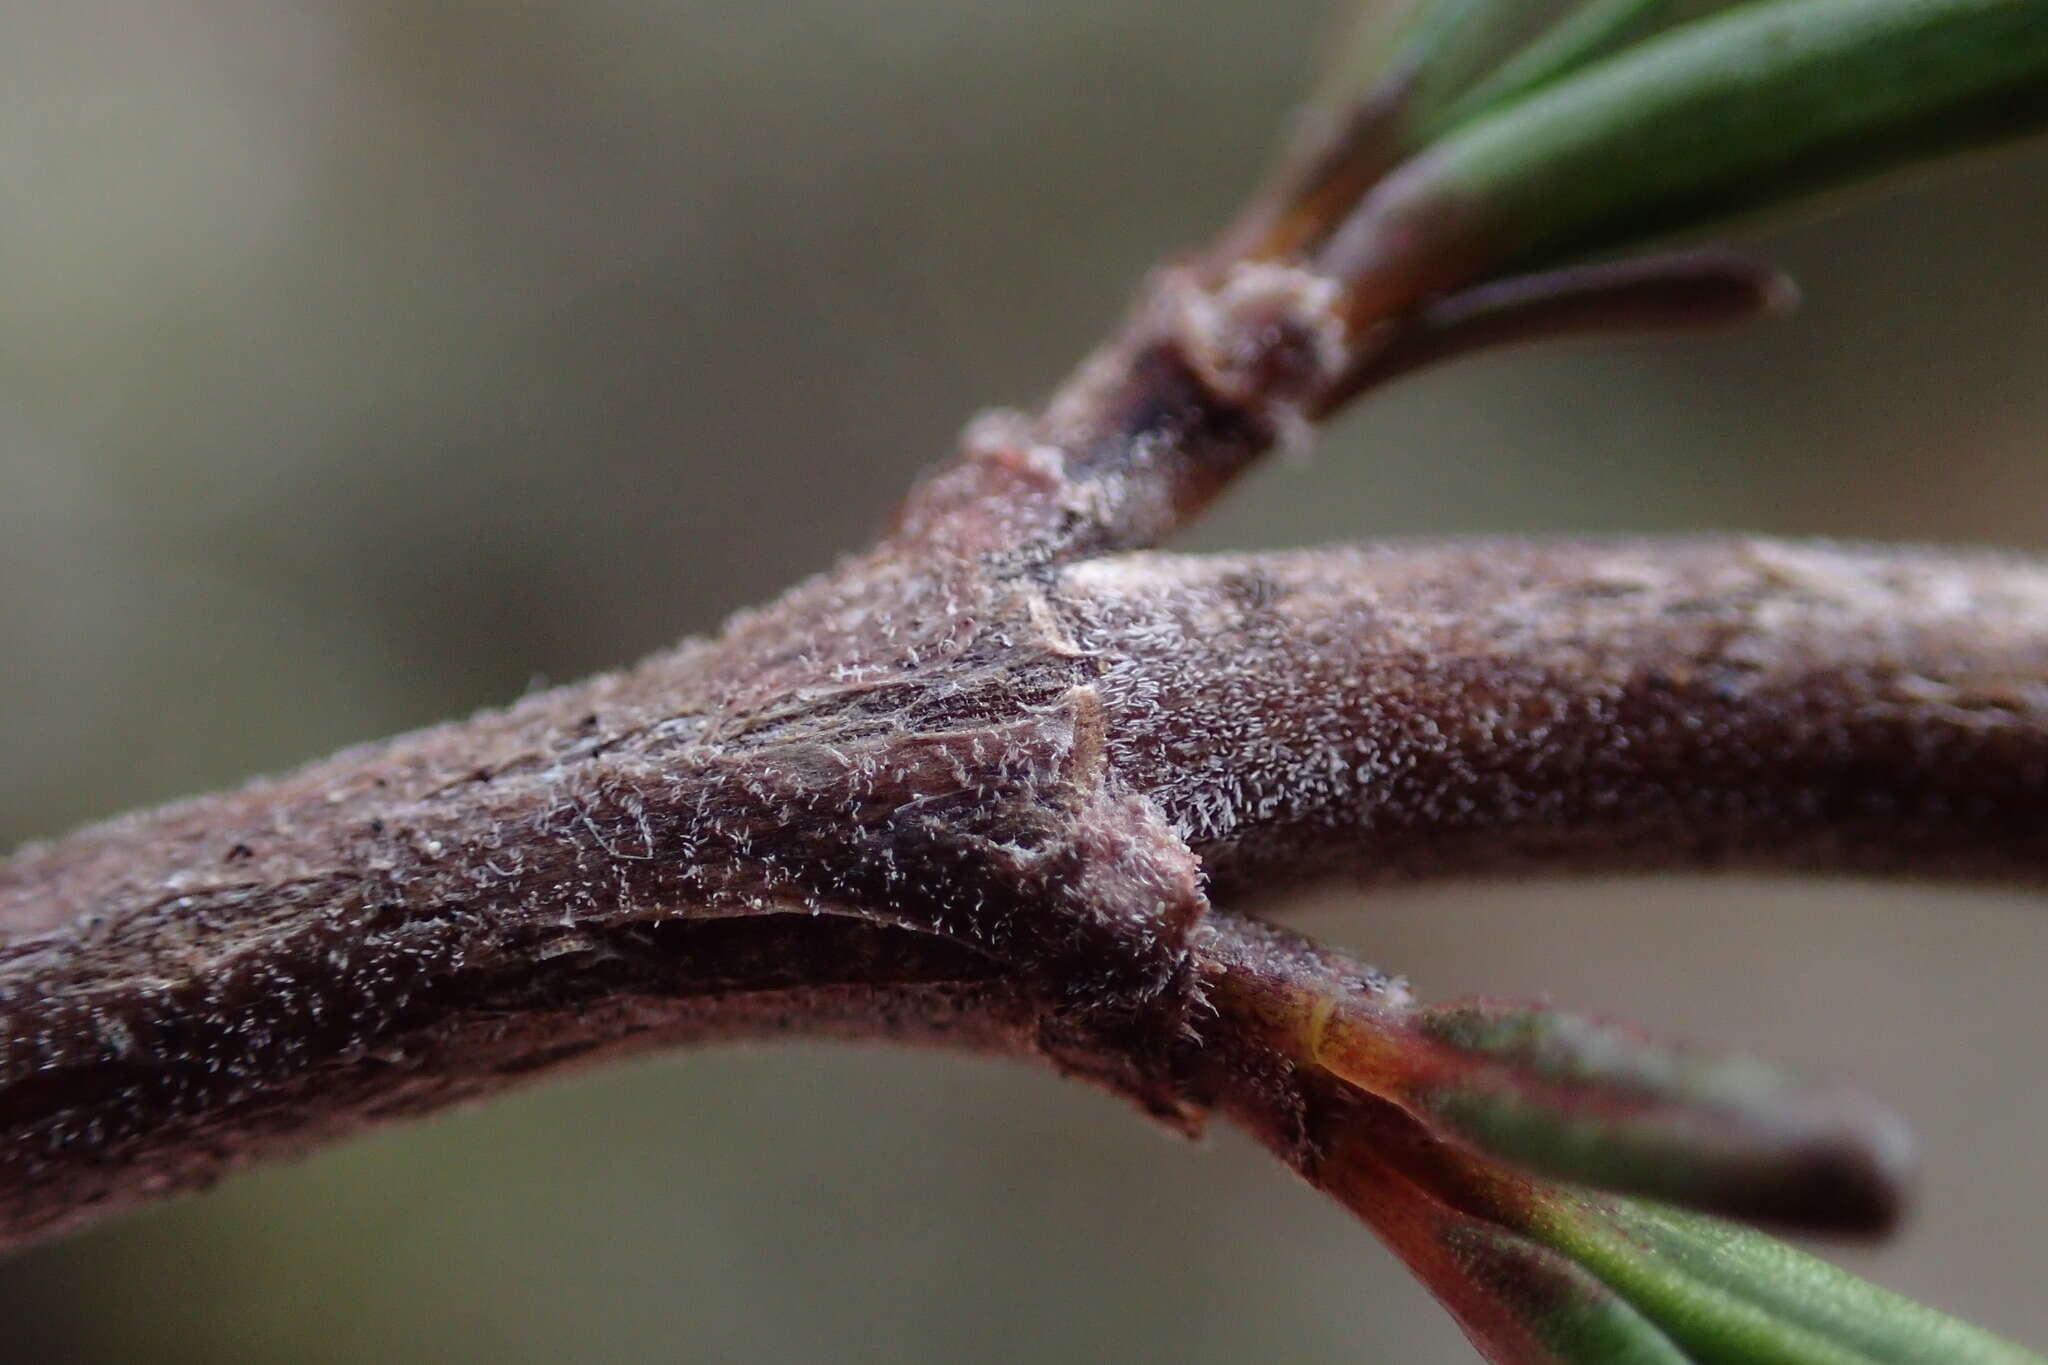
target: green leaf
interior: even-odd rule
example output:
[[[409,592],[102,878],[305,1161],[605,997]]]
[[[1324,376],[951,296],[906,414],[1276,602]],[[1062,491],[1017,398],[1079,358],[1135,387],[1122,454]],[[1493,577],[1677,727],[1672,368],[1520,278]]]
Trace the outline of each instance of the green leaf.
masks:
[[[1333,1108],[1313,1180],[1373,1226],[1496,1365],[1614,1365],[1618,1362],[1686,1362],[1690,1365],[2048,1365],[2028,1350],[1876,1286],[1756,1231],[1659,1205],[1537,1180],[1434,1132],[1428,1121],[1363,1092]]]
[[[1686,226],[1934,154],[2035,130],[2048,118],[2048,4],[2040,0],[1779,0],[1683,28],[1465,130],[1432,151],[1446,182],[1487,199],[1492,217],[1513,222],[1520,259],[1574,253],[1680,225]]]
[[[1564,1253],[1615,1290],[1700,1365],[2040,1365],[2042,1356],[1869,1283],[1756,1231],[1641,1202],[1562,1196],[1536,1215],[1533,1236]]]
[[[1911,1144],[1898,1120],[1853,1093],[1807,1081],[1760,1060],[1661,1042],[1635,1028],[1542,1005],[1484,1000],[1392,1013],[1341,1000],[1326,1002],[1306,1028],[1314,1061],[1347,1083],[1402,1107],[1435,1132],[1515,1165],[1558,1178],[1785,1226],[1864,1233],[1886,1230],[1897,1216]]]
[[[1689,1365],[1690,1357],[1659,1327],[1612,1288],[1569,1259],[1526,1238],[1477,1222],[1451,1221],[1436,1233],[1456,1274],[1467,1280],[1470,1294],[1488,1294],[1517,1320],[1509,1333],[1489,1329],[1487,1314],[1475,1314],[1466,1325],[1482,1341],[1504,1347],[1503,1335],[1513,1335],[1519,1365]]]
[[[1367,18],[1340,47],[1331,85],[1338,93],[1395,85],[1404,87],[1405,118],[1411,144],[1418,144],[1446,123],[1448,114],[1478,87],[1490,83],[1503,62],[1511,60],[1554,21],[1582,7],[1577,0],[1430,0],[1381,17],[1368,10]]]
[[[1506,105],[1600,59],[1671,28],[1732,7],[1741,0],[1585,0],[1501,62],[1492,72],[1463,92],[1426,130],[1432,137]]]
[[[1361,283],[1352,316],[1367,323],[1447,289],[1701,225],[1874,173],[2036,131],[2048,122],[2048,0],[1768,0],[1688,23],[1576,70],[1447,132],[1384,177],[1324,245],[1318,263],[1329,275]]]

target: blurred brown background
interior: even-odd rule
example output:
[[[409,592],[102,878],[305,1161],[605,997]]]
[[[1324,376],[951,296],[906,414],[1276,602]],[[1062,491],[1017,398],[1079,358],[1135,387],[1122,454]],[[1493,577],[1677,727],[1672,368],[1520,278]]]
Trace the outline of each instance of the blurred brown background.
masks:
[[[1323,10],[1228,0],[798,0],[774,6],[617,0],[540,7],[471,0],[7,0],[0,33],[0,844],[254,773],[630,659],[774,590],[858,541],[976,405],[1031,400],[1109,323],[1143,265],[1214,226],[1253,176],[1323,21]],[[1368,1236],[1227,1135],[1195,1151],[1164,1141],[1113,1104],[1044,1078],[951,1059],[792,1048],[658,1059],[379,1137],[0,1265],[0,1354],[35,1362],[1466,1360],[1454,1332]],[[1274,545],[1395,533],[1739,529],[2048,546],[2048,157],[2036,151],[1749,238],[1803,277],[1803,315],[1712,342],[1569,347],[1479,360],[1405,383],[1332,432],[1312,466],[1270,469],[1199,533],[1198,545]],[[1860,1075],[1908,1112],[1928,1148],[1922,1210],[1898,1244],[1843,1256],[1882,1281],[2048,1346],[2044,909],[2019,898],[1916,889],[1631,882],[1330,898],[1303,918],[1440,996],[1481,989],[1547,994]]]

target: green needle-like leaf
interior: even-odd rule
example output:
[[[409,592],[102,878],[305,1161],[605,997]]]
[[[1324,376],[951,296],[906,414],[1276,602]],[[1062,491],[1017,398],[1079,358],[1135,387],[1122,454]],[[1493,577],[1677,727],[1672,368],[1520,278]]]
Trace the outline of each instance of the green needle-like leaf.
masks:
[[[2048,0],[1768,0],[1688,23],[1589,66],[1444,135],[1384,177],[1326,244],[1319,261],[1331,275],[1360,283],[1353,316],[1365,322],[1407,309],[1429,295],[1516,269],[1536,267],[1704,223],[1939,154],[2017,137],[2048,124]]]
[[[1359,1098],[1334,1130],[1317,1181],[1371,1223],[1497,1365],[1614,1365],[1618,1362],[1677,1360],[1693,1365],[2048,1365],[2040,1355],[1857,1278],[1757,1231],[1658,1205],[1530,1179],[1510,1166],[1431,1134],[1430,1126],[1382,1101]]]
[[[1488,1294],[1519,1317],[1516,1348],[1528,1365],[1690,1365],[1691,1358],[1662,1330],[1610,1286],[1558,1253],[1500,1228],[1474,1222],[1450,1221],[1435,1234],[1449,1261],[1476,1292]],[[1469,1325],[1485,1331],[1483,1317]]]
[[[2043,1365],[2041,1356],[1875,1286],[1758,1232],[1694,1215],[1630,1200],[1580,1200],[1566,1195],[1537,1217],[1538,1238],[1562,1251],[1609,1285],[1702,1365]]]
[[[1669,226],[1685,225],[1937,152],[2032,131],[2048,119],[2048,0],[1779,0],[1684,28],[1493,118],[1441,147],[1445,180],[1487,198],[1490,216],[1513,220],[1523,257],[1580,251]]]
[[[1585,0],[1500,63],[1490,74],[1467,89],[1426,130],[1435,135],[1500,108],[1591,63],[1676,26],[1734,6],[1742,0]]]
[[[1375,82],[1397,82],[1407,87],[1407,122],[1419,140],[1446,123],[1448,114],[1476,87],[1488,84],[1500,67],[1542,34],[1552,22],[1580,7],[1577,0],[1433,0],[1415,7],[1395,34],[1377,34],[1368,27],[1348,45],[1352,63],[1336,71],[1339,88],[1359,89]]]
[[[1910,1145],[1898,1121],[1851,1093],[1801,1080],[1759,1060],[1664,1044],[1635,1029],[1545,1006],[1501,1001],[1476,1001],[1392,1015],[1335,1001],[1317,1013],[1309,1034],[1315,1062],[1348,1083],[1401,1106],[1436,1131],[1491,1156],[1549,1176],[1785,1226],[1865,1233],[1887,1229],[1897,1214]]]

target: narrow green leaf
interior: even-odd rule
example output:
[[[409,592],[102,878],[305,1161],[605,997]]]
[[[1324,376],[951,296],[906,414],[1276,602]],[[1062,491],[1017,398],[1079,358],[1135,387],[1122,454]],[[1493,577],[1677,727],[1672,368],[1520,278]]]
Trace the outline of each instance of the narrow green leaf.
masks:
[[[1420,141],[1446,122],[1447,115],[1473,88],[1486,85],[1503,61],[1508,61],[1558,17],[1575,9],[1578,0],[1439,0],[1422,11],[1410,32],[1391,54],[1390,71],[1413,86],[1409,117]]]
[[[1899,1121],[1850,1092],[1802,1079],[1757,1059],[1664,1043],[1630,1027],[1541,1005],[1502,1001],[1475,1001],[1395,1014],[1334,1000],[1320,1011],[1309,1033],[1314,1060],[1344,1081],[1402,1106],[1433,1130],[1496,1157],[1554,1177],[1785,1226],[1859,1234],[1883,1231],[1896,1218],[1909,1160],[1909,1145]]]
[[[1334,107],[1379,99],[1390,86],[1403,89],[1406,124],[1418,135],[1473,86],[1489,78],[1495,69],[1558,15],[1569,12],[1580,0],[1410,0],[1404,4],[1363,4],[1352,7],[1351,23],[1332,46],[1327,72],[1312,103]]]
[[[1496,110],[1598,60],[1669,29],[1731,7],[1745,0],[1586,0],[1501,62],[1486,78],[1471,85],[1426,130],[1436,136],[1477,117]]]
[[[1766,1235],[1734,1225],[1631,1200],[1591,1200],[1564,1195],[1536,1216],[1534,1233],[1611,1286],[1687,1352],[1700,1365],[2039,1365],[2042,1356],[1864,1281]]]
[[[1392,1103],[1361,1094],[1332,1111],[1342,1119],[1329,1129],[1314,1180],[1371,1224],[1499,1365],[1610,1365],[1617,1361],[1684,1361],[1691,1365],[2048,1365],[2028,1350],[1857,1278],[1759,1232],[1666,1207],[1533,1180],[1496,1160],[1431,1135],[1425,1123]]]
[[[1560,1254],[1507,1230],[1475,1222],[1460,1222],[1440,1234],[1449,1258],[1476,1291],[1489,1293],[1507,1315],[1513,1339],[1482,1315],[1464,1321],[1468,1332],[1496,1357],[1511,1351],[1518,1365],[1691,1365],[1691,1358],[1662,1330],[1610,1286]]]
[[[1361,321],[1374,320],[1447,288],[1700,225],[1848,180],[2038,130],[2048,122],[2048,0],[1767,0],[1685,25],[1577,72],[1433,142],[1379,183],[1322,251],[1321,265],[1339,279],[1367,281],[1353,307]]]

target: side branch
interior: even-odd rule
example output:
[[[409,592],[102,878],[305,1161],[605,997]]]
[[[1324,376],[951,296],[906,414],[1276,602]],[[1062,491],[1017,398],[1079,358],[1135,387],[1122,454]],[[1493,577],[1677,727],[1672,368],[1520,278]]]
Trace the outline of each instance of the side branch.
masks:
[[[1485,871],[1753,867],[2035,879],[2048,872],[2048,567],[2023,559],[1751,540],[1452,543],[1220,559],[1140,556],[1074,566],[1059,581],[1083,642],[1119,659],[1102,684],[1118,772],[1157,803],[1203,860],[1211,896],[1222,901],[1333,872],[1376,879]]]
[[[1274,445],[1298,440],[1366,389],[1407,371],[1481,348],[1583,333],[1691,330],[1781,309],[1793,296],[1782,276],[1715,251],[1610,259],[1737,211],[1753,211],[1939,155],[2033,135],[2048,121],[2048,9],[2033,0],[1786,0],[1766,5],[1600,5],[1549,28],[1572,8],[1448,1],[1388,8],[1406,34],[1356,69],[1343,57],[1295,155],[1208,250],[1153,275],[1124,329],[1079,369],[1038,418],[983,428],[963,466],[915,520],[943,541],[1026,562],[1057,562],[1158,544]]]

